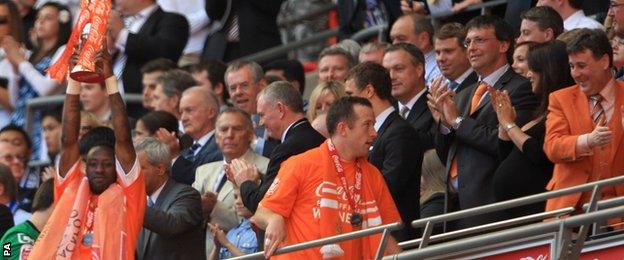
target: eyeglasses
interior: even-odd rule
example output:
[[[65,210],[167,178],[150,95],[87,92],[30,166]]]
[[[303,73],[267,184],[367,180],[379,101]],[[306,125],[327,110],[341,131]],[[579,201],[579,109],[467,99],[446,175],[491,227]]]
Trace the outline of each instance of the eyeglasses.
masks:
[[[610,2],[609,8],[610,8],[614,9],[619,7],[623,5],[624,5],[624,3]]]
[[[469,47],[471,43],[475,43],[477,45],[481,45],[485,44],[488,40],[495,39],[493,38],[486,38],[476,37],[472,39],[467,38],[464,42],[464,47],[468,48]]]
[[[624,38],[622,38],[616,37],[612,39],[611,42],[612,45],[624,45]]]

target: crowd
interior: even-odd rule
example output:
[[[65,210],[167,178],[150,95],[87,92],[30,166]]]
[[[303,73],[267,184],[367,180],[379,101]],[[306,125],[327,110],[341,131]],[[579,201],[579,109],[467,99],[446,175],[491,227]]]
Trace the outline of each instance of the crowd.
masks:
[[[92,59],[104,80],[98,83],[78,82],[70,76],[54,80],[47,70],[55,63],[72,72],[78,60],[82,42],[71,47],[70,34],[82,12],[79,1],[0,0],[0,216],[0,236],[12,259],[118,259],[222,259],[262,251],[269,257],[280,247],[400,221],[407,225],[391,234],[385,254],[400,252],[399,242],[418,238],[421,231],[406,224],[415,220],[619,176],[624,170],[624,0],[611,0],[603,23],[600,15],[586,17],[581,0],[509,1],[506,12],[480,15],[462,11],[482,0],[406,0],[336,1],[341,39],[367,27],[388,23],[387,42],[370,39],[361,44],[347,39],[320,50],[312,68],[298,59],[277,58],[260,63],[239,58],[281,44],[276,18],[281,7],[289,13],[297,1],[205,0],[113,0],[103,46]],[[436,234],[572,206],[577,215],[591,198],[590,192],[568,195],[537,203],[436,225],[432,232]],[[370,259],[374,257],[382,235],[371,236],[273,257]],[[28,100],[58,94],[64,95],[63,105],[27,112]],[[602,200],[624,195],[624,184],[605,188],[598,194]],[[609,230],[620,230],[624,218],[613,218],[606,223]],[[455,14],[432,23],[424,14]],[[141,94],[141,103],[126,102],[123,94]],[[48,162],[42,166],[29,166],[29,161]]]

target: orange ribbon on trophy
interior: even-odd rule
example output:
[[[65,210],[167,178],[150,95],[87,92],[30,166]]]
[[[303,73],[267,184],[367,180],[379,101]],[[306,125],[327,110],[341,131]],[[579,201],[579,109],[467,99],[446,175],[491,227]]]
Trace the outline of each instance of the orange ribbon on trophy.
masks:
[[[94,83],[98,83],[104,80],[102,73],[97,72],[94,58],[97,52],[107,47],[103,45],[107,30],[108,17],[112,8],[112,4],[111,0],[81,0],[81,10],[77,22],[74,27],[72,33],[60,58],[54,64],[49,67],[48,72],[50,76],[58,81],[62,81],[68,71],[69,60],[74,51],[75,44],[80,41],[81,49],[76,66],[73,69],[70,75],[73,79],[81,82]],[[88,36],[81,40],[81,36],[85,33],[85,27],[88,31]]]

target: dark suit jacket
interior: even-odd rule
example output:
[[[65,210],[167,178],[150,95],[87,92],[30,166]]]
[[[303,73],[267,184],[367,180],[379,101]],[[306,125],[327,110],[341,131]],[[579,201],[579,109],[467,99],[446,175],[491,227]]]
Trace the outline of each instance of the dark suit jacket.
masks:
[[[469,89],[461,92],[455,97],[459,112],[465,118],[457,130],[445,135],[439,132],[436,136],[436,148],[443,162],[446,162],[447,177],[452,160],[457,155],[459,196],[459,209],[465,209],[492,203],[496,201],[493,186],[493,175],[498,165],[498,120],[496,114],[491,105],[489,94],[482,100],[475,113],[469,116],[471,100],[477,88],[473,86]],[[530,82],[514,72],[510,67],[493,87],[499,90],[507,90],[517,114],[516,125],[523,125],[529,121],[535,109],[539,104],[536,97],[532,92]],[[459,224],[462,227],[474,226],[498,220],[505,217],[501,212],[491,213],[461,220]]]
[[[339,22],[339,38],[344,39],[348,38],[353,34],[365,28],[364,27],[366,12],[366,0],[338,0],[337,5],[337,10]],[[388,16],[388,25],[392,25],[403,14],[400,8],[400,1],[396,0],[380,0],[379,2],[383,5]],[[386,32],[390,32],[389,28]]]
[[[302,153],[308,150],[319,146],[326,138],[313,129],[307,119],[303,118],[293,124],[286,134],[284,142],[277,146],[271,155],[266,174],[262,178],[261,182],[259,185],[252,181],[247,181],[241,184],[240,191],[241,197],[245,207],[255,213],[259,203],[262,199],[277,175],[281,165],[281,163],[292,156]]]
[[[423,157],[423,150],[414,137],[417,132],[394,110],[385,120],[379,129],[377,137],[369,154],[368,158],[369,162],[375,166],[381,171],[405,225],[403,229],[392,233],[398,241],[403,241],[414,238],[418,235],[416,230],[409,225],[412,221],[419,218],[420,179],[421,175],[421,168]]]
[[[179,58],[187,42],[189,35],[189,25],[185,17],[178,14],[165,12],[159,6],[146,21],[137,34],[129,33],[126,43],[125,52],[128,58],[123,71],[122,76],[125,93],[142,93],[142,75],[139,69],[146,63],[157,58],[166,58],[176,62]]]
[[[434,147],[433,142],[435,134],[435,126],[433,118],[431,113],[427,105],[427,97],[428,91],[426,90],[417,100],[409,112],[406,119],[410,126],[415,129],[418,135],[419,139],[419,144],[422,149],[425,150],[433,149]]]
[[[255,53],[281,44],[281,37],[277,25],[276,20],[283,0],[206,0],[205,8],[208,15],[213,21],[211,30],[214,32],[207,38],[202,56],[202,60],[215,59],[222,60],[224,57],[225,49],[227,44],[226,39],[227,22],[233,14],[238,14],[240,52],[241,56]],[[232,7],[228,12],[228,6]]]
[[[188,148],[180,152],[180,156],[177,158],[172,167],[172,173],[171,178],[180,183],[191,185],[194,182],[196,169],[200,166],[208,163],[223,160],[223,156],[216,142],[215,138],[213,134],[206,144],[200,148],[200,150],[195,157],[193,161],[188,160],[182,155],[188,153]]]
[[[205,234],[203,223],[200,194],[190,186],[178,183],[169,178],[158,197],[153,207],[146,207],[143,226],[137,244],[137,259],[205,259]]]
[[[476,82],[477,84],[478,79],[478,75],[473,71],[467,78],[462,81],[455,91],[458,94],[462,91],[470,87],[475,85]]]

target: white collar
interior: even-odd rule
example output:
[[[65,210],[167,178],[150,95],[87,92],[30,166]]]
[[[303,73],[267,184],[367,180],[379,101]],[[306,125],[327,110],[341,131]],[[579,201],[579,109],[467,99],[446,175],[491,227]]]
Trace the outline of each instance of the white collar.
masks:
[[[464,73],[457,78],[453,80],[452,81],[453,81],[459,84],[462,84],[465,79],[474,71],[472,68],[468,68]],[[450,78],[449,80],[450,82],[452,80]]]
[[[585,15],[583,10],[579,10],[575,12],[574,13],[564,20],[564,28],[566,31],[569,30],[573,29],[577,24],[579,20],[580,20],[587,16]]]
[[[154,3],[154,4],[151,5],[143,9],[136,14],[134,16],[138,18],[146,18],[148,17],[157,9],[158,5]]]
[[[395,110],[393,106],[389,106],[389,107],[379,114],[377,115],[375,119],[376,119],[374,126],[375,130],[378,132],[381,126],[388,116]]]
[[[157,190],[152,193],[149,197],[149,198],[153,201],[151,202],[155,204],[159,196],[162,191],[168,180],[164,182]]]
[[[424,88],[408,101],[407,104],[402,104],[399,100],[398,104],[399,110],[400,112],[402,107],[407,107],[410,111],[416,102],[425,92],[427,88],[426,87]]]
[[[193,143],[199,143],[202,148],[208,141],[212,136],[214,134],[215,130],[213,128],[213,130],[209,132],[203,136],[198,140]]]
[[[282,144],[285,140],[287,134],[291,129],[296,127],[304,122],[305,121],[301,121],[301,119],[297,120],[296,120],[291,123],[282,134],[281,139]]]
[[[493,87],[507,70],[510,68],[509,64],[505,64],[505,65],[499,68],[484,78],[480,75],[479,74],[479,79],[480,83],[482,81],[488,84]]]

